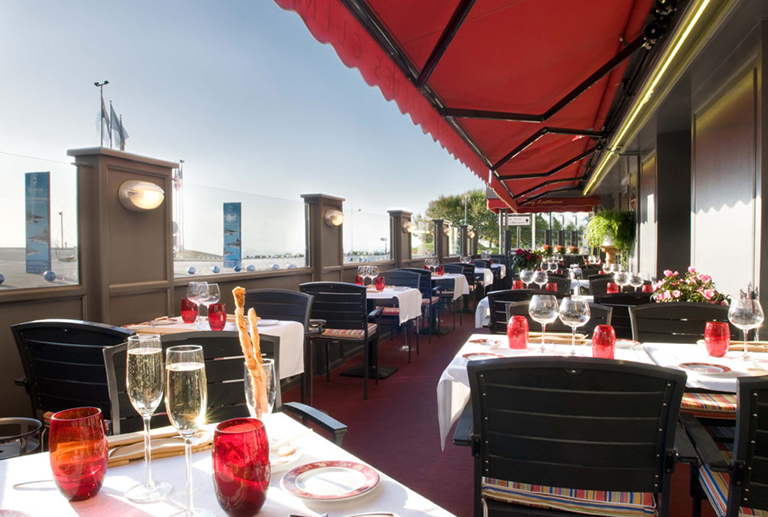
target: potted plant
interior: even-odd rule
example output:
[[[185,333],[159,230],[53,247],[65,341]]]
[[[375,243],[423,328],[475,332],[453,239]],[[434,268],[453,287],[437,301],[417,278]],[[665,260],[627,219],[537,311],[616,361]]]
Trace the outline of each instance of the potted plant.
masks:
[[[602,247],[607,254],[609,263],[615,262],[615,253],[618,252],[627,257],[634,246],[635,238],[635,225],[634,212],[627,211],[603,210],[593,215],[587,224],[585,237],[590,247]]]

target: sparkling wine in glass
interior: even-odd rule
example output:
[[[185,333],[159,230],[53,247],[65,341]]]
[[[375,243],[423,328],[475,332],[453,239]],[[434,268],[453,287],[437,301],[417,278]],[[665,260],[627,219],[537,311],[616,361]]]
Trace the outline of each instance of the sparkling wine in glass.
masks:
[[[539,289],[544,289],[544,287],[548,282],[548,273],[543,270],[538,270],[534,273],[533,282],[539,285]]]
[[[744,349],[742,359],[749,360],[747,337],[748,331],[753,328],[757,328],[762,325],[764,318],[764,314],[759,300],[751,298],[749,294],[741,292],[739,297],[731,303],[728,313],[729,321],[735,326],[743,331],[744,339]]]
[[[559,307],[555,295],[538,295],[533,295],[529,303],[529,313],[532,319],[542,325],[542,334],[541,345],[537,352],[543,353],[545,350],[545,328],[547,324],[555,321],[559,314]]]
[[[204,423],[207,403],[207,386],[203,350],[201,346],[195,345],[170,346],[166,351],[166,390],[165,399],[168,416],[173,426],[180,433],[185,443],[187,508],[174,516],[182,517],[214,517],[214,513],[207,510],[194,508],[193,500],[191,458],[192,439],[194,434],[200,427]]]
[[[125,495],[129,500],[139,503],[155,502],[164,499],[171,490],[171,485],[163,481],[153,481],[151,469],[150,418],[160,404],[163,394],[163,372],[161,340],[159,335],[143,334],[129,336],[127,345],[126,386],[128,396],[134,408],[142,417],[144,425],[145,477],[144,482],[129,489]]]
[[[584,325],[590,320],[590,310],[588,301],[582,297],[566,297],[561,301],[559,312],[559,317],[564,324],[572,328],[572,344],[570,354],[572,356],[576,356],[575,339],[576,328]]]
[[[529,288],[529,284],[533,282],[534,276],[534,271],[529,269],[525,269],[521,271],[519,276],[521,281],[525,283],[526,284],[526,288],[527,290]]]

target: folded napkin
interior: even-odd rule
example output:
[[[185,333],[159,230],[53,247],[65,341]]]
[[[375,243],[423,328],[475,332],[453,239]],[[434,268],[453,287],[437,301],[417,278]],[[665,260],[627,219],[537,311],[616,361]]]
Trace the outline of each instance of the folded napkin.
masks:
[[[571,333],[547,332],[545,334],[545,342],[552,344],[571,344],[572,338]],[[529,342],[541,341],[541,332],[529,332]],[[586,335],[577,332],[575,336],[576,340],[576,344],[586,344],[587,342]]]
[[[748,343],[747,348],[749,352],[768,352],[768,342],[764,341],[753,341]],[[739,352],[744,350],[744,346],[743,342],[732,341],[729,347],[729,351],[734,351]]]
[[[124,465],[134,460],[144,460],[144,438],[143,431],[108,437],[109,454],[108,467],[114,467]],[[174,456],[184,454],[184,440],[172,426],[150,430],[152,459]],[[211,447],[213,438],[207,431],[202,430],[195,434],[195,442],[192,447],[193,452],[203,451]]]

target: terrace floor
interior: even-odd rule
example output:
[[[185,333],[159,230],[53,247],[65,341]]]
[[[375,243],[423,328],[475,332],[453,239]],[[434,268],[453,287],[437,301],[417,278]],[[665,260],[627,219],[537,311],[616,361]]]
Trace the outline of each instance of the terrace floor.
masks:
[[[407,353],[396,350],[402,343],[402,336],[380,342],[380,364],[398,366],[400,371],[377,385],[369,384],[369,400],[362,400],[362,379],[339,376],[340,372],[350,366],[362,362],[361,356],[351,358],[344,366],[333,370],[330,383],[321,375],[314,378],[314,405],[347,425],[349,430],[344,440],[345,449],[460,517],[471,517],[473,509],[473,459],[468,448],[447,443],[445,452],[440,450],[437,419],[436,386],[442,372],[471,334],[481,331],[474,328],[474,315],[463,314],[463,327],[457,322],[456,330],[439,338],[433,337],[431,345],[422,335],[420,355],[413,355],[412,363],[407,364]],[[691,502],[688,492],[688,467],[679,464],[673,479],[672,502],[669,515],[676,517],[691,515]],[[283,393],[283,401],[297,401],[300,395],[297,387]],[[702,513],[703,517],[714,517],[715,513],[705,501]],[[450,317],[442,324],[450,326]]]

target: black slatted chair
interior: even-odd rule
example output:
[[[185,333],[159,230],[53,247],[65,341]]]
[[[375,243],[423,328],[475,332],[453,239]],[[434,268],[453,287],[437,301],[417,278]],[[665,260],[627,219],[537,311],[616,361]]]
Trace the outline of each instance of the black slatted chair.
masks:
[[[586,263],[583,255],[575,254],[567,254],[563,256],[564,264],[566,268],[570,268],[571,264],[575,264],[580,267],[584,267]]]
[[[475,461],[475,517],[500,515],[545,516],[587,514],[596,506],[602,506],[602,515],[619,514],[629,501],[647,507],[648,515],[668,516],[672,472],[677,458],[675,446],[678,410],[686,381],[684,372],[649,365],[588,358],[526,357],[471,361],[468,366],[473,414],[473,428],[470,441]],[[555,487],[561,497],[551,497],[545,487]]]
[[[596,275],[592,275],[588,277],[590,286],[590,291],[593,296],[603,295],[607,294],[607,283],[615,283],[613,274],[598,274]]]
[[[486,268],[486,269],[490,267],[489,261],[488,260],[480,259],[474,259],[473,262],[475,266],[475,267],[480,268]]]
[[[419,289],[422,295],[422,309],[424,320],[428,326],[428,342],[431,343],[432,331],[434,325],[438,319],[439,305],[440,299],[432,285],[431,271],[418,268],[399,268],[392,271],[406,271],[420,274]]]
[[[494,254],[490,256],[494,260],[494,265],[496,264],[505,265],[506,273],[504,278],[500,280],[500,289],[509,289],[511,286],[511,279],[513,278],[511,270],[511,266],[509,261],[507,255],[503,254]]]
[[[310,345],[310,340],[306,337],[309,326],[312,304],[312,296],[301,292],[281,289],[248,289],[245,295],[245,312],[252,307],[260,318],[288,321],[293,321],[303,324],[305,332],[305,358],[312,356],[307,349]],[[302,377],[302,386],[301,399],[303,403],[311,400],[312,370],[313,366],[310,361],[305,361]]]
[[[589,337],[597,325],[611,325],[613,308],[590,302],[589,301],[590,313],[590,320],[584,325],[577,328],[577,333],[582,333]],[[540,324],[531,319],[528,310],[529,300],[521,302],[512,302],[506,304],[506,316],[507,322],[512,315],[522,315],[528,318],[529,324],[529,329],[536,330],[540,328]],[[559,318],[547,325],[547,332],[571,332],[571,327],[567,326]]]
[[[694,343],[703,338],[706,321],[715,321],[728,322],[728,306],[713,304],[679,302],[677,303],[653,303],[629,308],[633,339],[642,342],[683,343]],[[731,339],[738,339],[738,329],[731,325]]]
[[[510,302],[515,302],[528,301],[535,294],[551,294],[546,291],[540,290],[525,289],[511,290],[491,291],[487,296],[490,316],[490,321],[488,327],[492,334],[506,334],[506,330],[508,319],[506,306]]]
[[[364,357],[363,369],[364,399],[367,399],[368,387],[369,367],[372,368],[376,384],[378,384],[378,335],[376,323],[369,323],[369,318],[375,318],[382,311],[378,308],[368,315],[366,288],[360,285],[338,282],[312,282],[300,284],[300,291],[313,296],[312,318],[326,321],[324,331],[316,338],[316,342],[326,344],[326,377],[330,381],[330,369],[329,348],[330,344],[348,344],[363,345]]]
[[[548,283],[554,283],[558,290],[554,293],[558,298],[562,298],[571,295],[571,279],[561,275],[550,274],[548,279]]]
[[[611,324],[614,328],[616,337],[620,339],[632,339],[632,331],[629,313],[629,307],[642,305],[651,303],[650,297],[650,293],[636,292],[638,293],[618,293],[606,294],[594,296],[594,301],[599,304],[613,308],[613,315]]]
[[[385,278],[385,285],[389,285],[408,288],[419,289],[421,284],[422,278],[421,274],[413,271],[391,270],[379,274]],[[400,308],[396,305],[383,307],[379,320],[389,320],[394,325],[401,326],[399,319],[400,317]],[[414,320],[409,320],[404,323],[405,328],[403,332],[404,345],[408,351],[408,362],[411,363],[411,352],[410,329]],[[417,320],[416,331],[416,349],[418,355],[419,353],[418,321]]]
[[[765,515],[768,511],[768,442],[765,438],[768,434],[768,380],[764,377],[742,377],[738,380],[736,427],[735,438],[731,446],[716,443],[711,434],[699,419],[690,414],[680,415],[699,455],[699,469],[691,468],[691,494],[694,498],[693,517],[701,516],[701,499],[708,499],[716,514],[725,517],[737,517],[741,515]]]
[[[37,413],[54,412],[73,407],[92,406],[102,409],[105,419],[111,419],[111,410],[103,359],[102,348],[125,342],[135,332],[114,326],[77,320],[62,320],[48,319],[17,324],[11,326],[24,370],[25,377],[14,382],[18,385],[24,386],[30,398],[33,417],[40,418]]]

